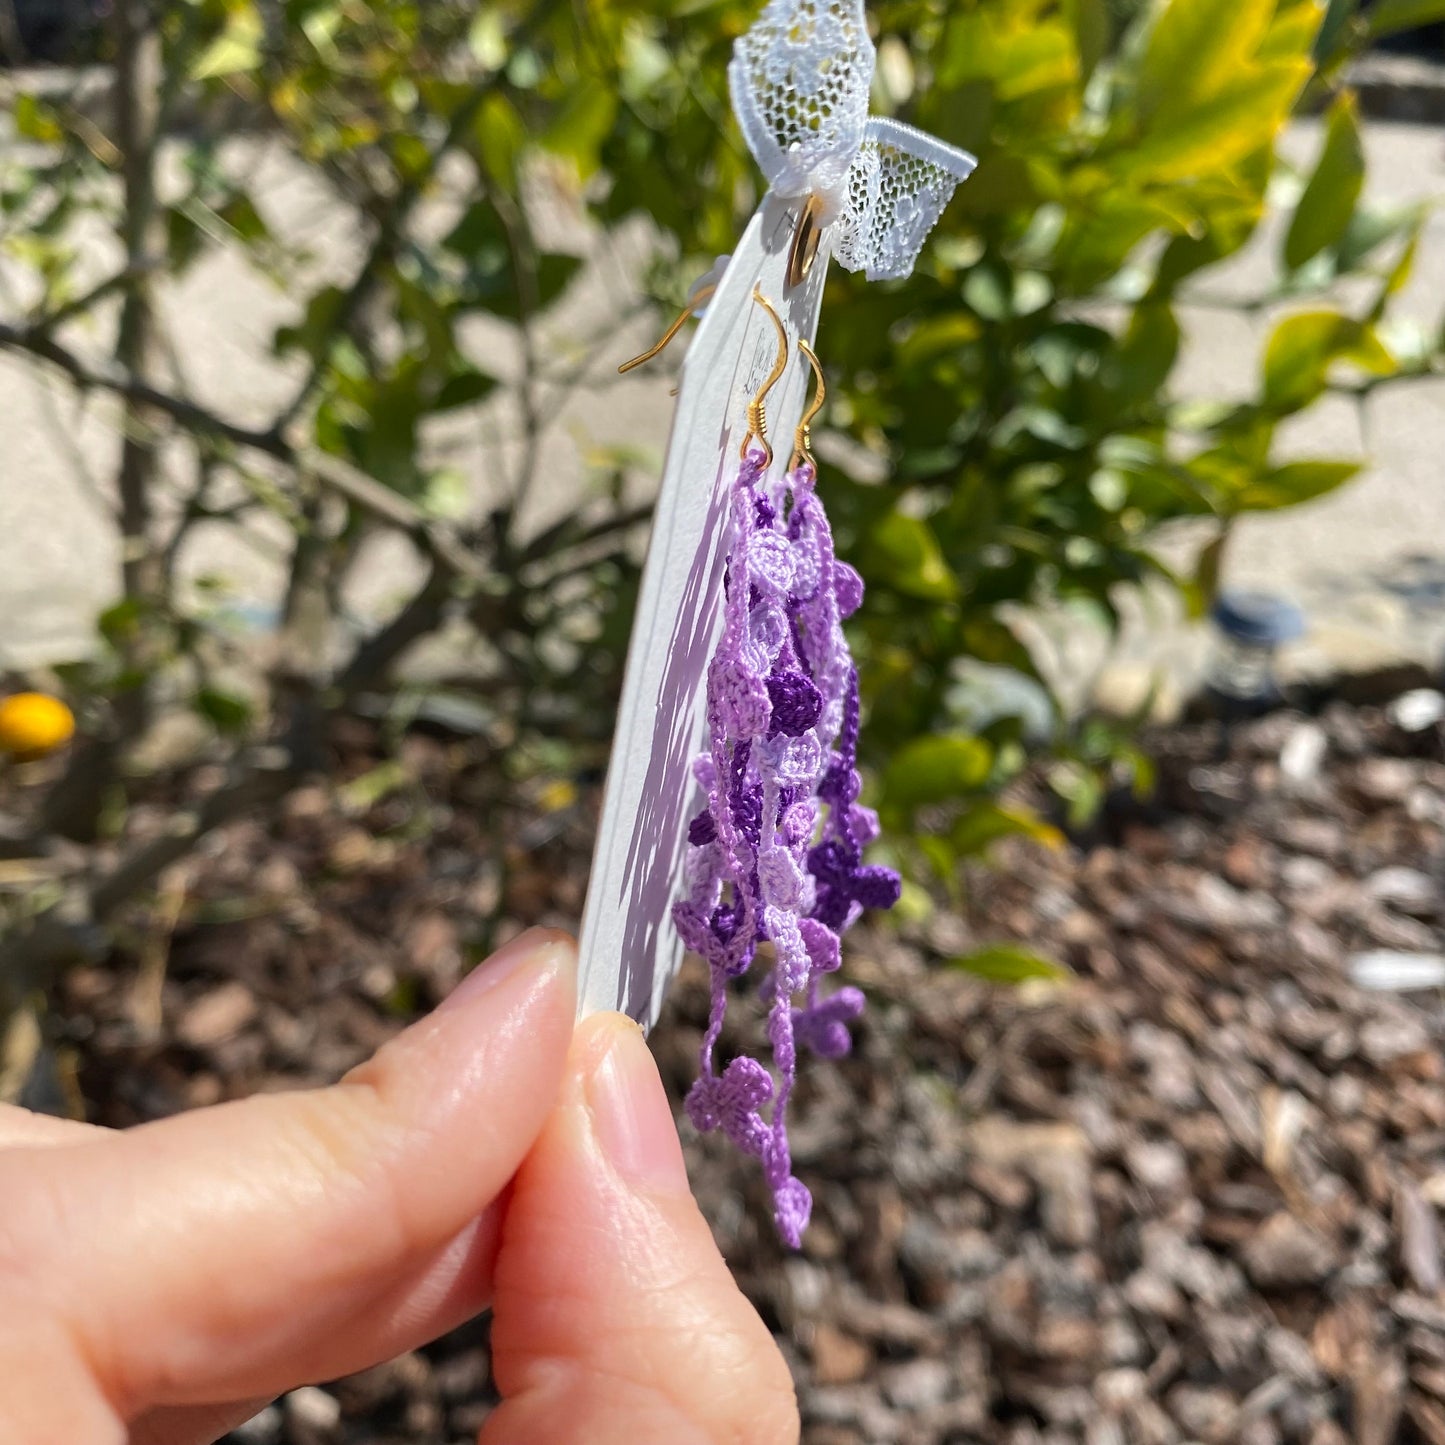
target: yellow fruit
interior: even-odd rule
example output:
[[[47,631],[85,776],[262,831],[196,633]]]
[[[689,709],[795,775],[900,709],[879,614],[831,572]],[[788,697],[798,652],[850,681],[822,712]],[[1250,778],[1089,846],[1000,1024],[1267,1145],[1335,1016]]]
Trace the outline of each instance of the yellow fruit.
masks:
[[[538,803],[544,812],[551,813],[570,806],[577,800],[577,789],[571,781],[566,779],[556,779],[545,784],[541,789],[538,796]]]
[[[75,730],[74,718],[69,708],[58,699],[39,693],[18,693],[0,701],[0,752],[7,752],[19,758],[33,758],[43,756],[62,746],[70,740]]]

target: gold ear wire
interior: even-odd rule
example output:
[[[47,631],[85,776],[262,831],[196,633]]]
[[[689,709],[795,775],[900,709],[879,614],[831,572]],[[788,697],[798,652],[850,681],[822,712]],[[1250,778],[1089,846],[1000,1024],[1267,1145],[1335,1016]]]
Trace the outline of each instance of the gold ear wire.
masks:
[[[826,398],[826,382],[816,353],[806,340],[799,338],[798,348],[806,357],[813,371],[816,383],[813,400],[803,414],[794,434],[794,448],[788,470],[795,470],[801,460],[806,460],[816,473],[817,463],[811,451],[811,439],[810,424],[822,409]]]
[[[619,366],[617,370],[619,374],[624,374],[656,357],[673,339],[686,321],[710,298],[716,289],[715,283],[701,288],[690,300],[687,306],[665,332],[658,342],[649,349]]]
[[[746,411],[748,428],[740,447],[740,456],[745,459],[749,445],[754,440],[760,442],[766,453],[766,465],[770,465],[773,459],[773,450],[766,437],[766,396],[786,370],[788,354],[787,331],[774,306],[761,292],[760,288],[755,284],[753,300],[765,309],[777,332],[778,338],[778,353],[773,367],[756,396],[748,402]]]

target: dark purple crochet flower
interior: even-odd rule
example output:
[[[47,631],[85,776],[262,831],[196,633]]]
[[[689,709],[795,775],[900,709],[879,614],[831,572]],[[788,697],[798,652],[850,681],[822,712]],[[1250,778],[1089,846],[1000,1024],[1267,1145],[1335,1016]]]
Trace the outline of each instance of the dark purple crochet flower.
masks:
[[[845,987],[811,1007],[793,1010],[794,1034],[818,1056],[833,1059],[845,1056],[851,1049],[851,1038],[848,1025],[862,1013],[865,1001],[861,991],[852,987]]]
[[[766,681],[771,707],[770,736],[785,734],[790,737],[800,737],[815,726],[821,714],[823,702],[822,694],[805,672],[795,669],[772,673]]]
[[[701,1073],[687,1099],[688,1113],[699,1130],[720,1128],[742,1149],[758,1158],[774,1198],[775,1219],[782,1238],[796,1248],[811,1211],[811,1195],[792,1172],[785,1120],[799,1043],[821,1057],[839,1058],[851,1048],[849,1025],[863,1010],[863,995],[853,987],[822,996],[819,981],[840,966],[840,936],[866,907],[890,907],[899,897],[897,873],[862,861],[862,848],[877,835],[877,817],[857,803],[860,786],[856,765],[859,713],[857,677],[840,623],[863,599],[859,574],[834,557],[831,535],[809,464],[772,481],[765,477],[764,452],[754,446],[741,467],[731,506],[723,633],[707,674],[708,750],[694,766],[709,801],[689,825],[686,894],[674,907],[674,920],[685,945],[708,961],[712,976],[712,1007],[702,1049]],[[776,1077],[755,1059],[740,1055],[718,1071],[715,1054],[726,1010],[728,981],[747,972],[764,941],[772,945],[773,968],[761,984]]]

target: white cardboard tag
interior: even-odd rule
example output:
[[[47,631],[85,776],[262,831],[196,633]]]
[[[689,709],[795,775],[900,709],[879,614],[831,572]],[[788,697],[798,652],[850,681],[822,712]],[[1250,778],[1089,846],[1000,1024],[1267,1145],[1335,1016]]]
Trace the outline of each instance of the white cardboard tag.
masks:
[[[680,895],[687,823],[703,803],[690,763],[703,746],[705,673],[721,627],[721,588],[730,490],[738,472],[740,443],[747,430],[745,409],[775,362],[778,338],[769,317],[751,297],[756,284],[777,309],[789,332],[789,366],[767,397],[768,438],[775,450],[774,469],[786,468],[792,450],[793,434],[810,391],[811,372],[796,343],[814,339],[827,265],[825,248],[806,278],[790,291],[785,277],[799,204],[768,194],[748,225],[687,349],[632,634],[580,938],[579,1016],[616,1008],[650,1028],[684,952],[671,920],[671,905]]]

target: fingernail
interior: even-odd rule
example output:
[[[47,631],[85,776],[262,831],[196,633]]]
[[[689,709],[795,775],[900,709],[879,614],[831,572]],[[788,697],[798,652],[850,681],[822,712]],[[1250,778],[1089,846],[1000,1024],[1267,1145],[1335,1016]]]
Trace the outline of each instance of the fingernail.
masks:
[[[570,939],[559,931],[542,928],[532,928],[517,936],[467,974],[438,1007],[438,1013],[470,1002],[501,985],[529,963],[549,953],[557,953],[564,944],[570,946]]]
[[[585,1087],[594,1133],[601,1150],[621,1175],[645,1189],[669,1193],[690,1193],[681,1146],[662,1082],[640,1029],[629,1020],[620,1019],[607,1025],[613,1035],[605,1053],[587,1077]]]

